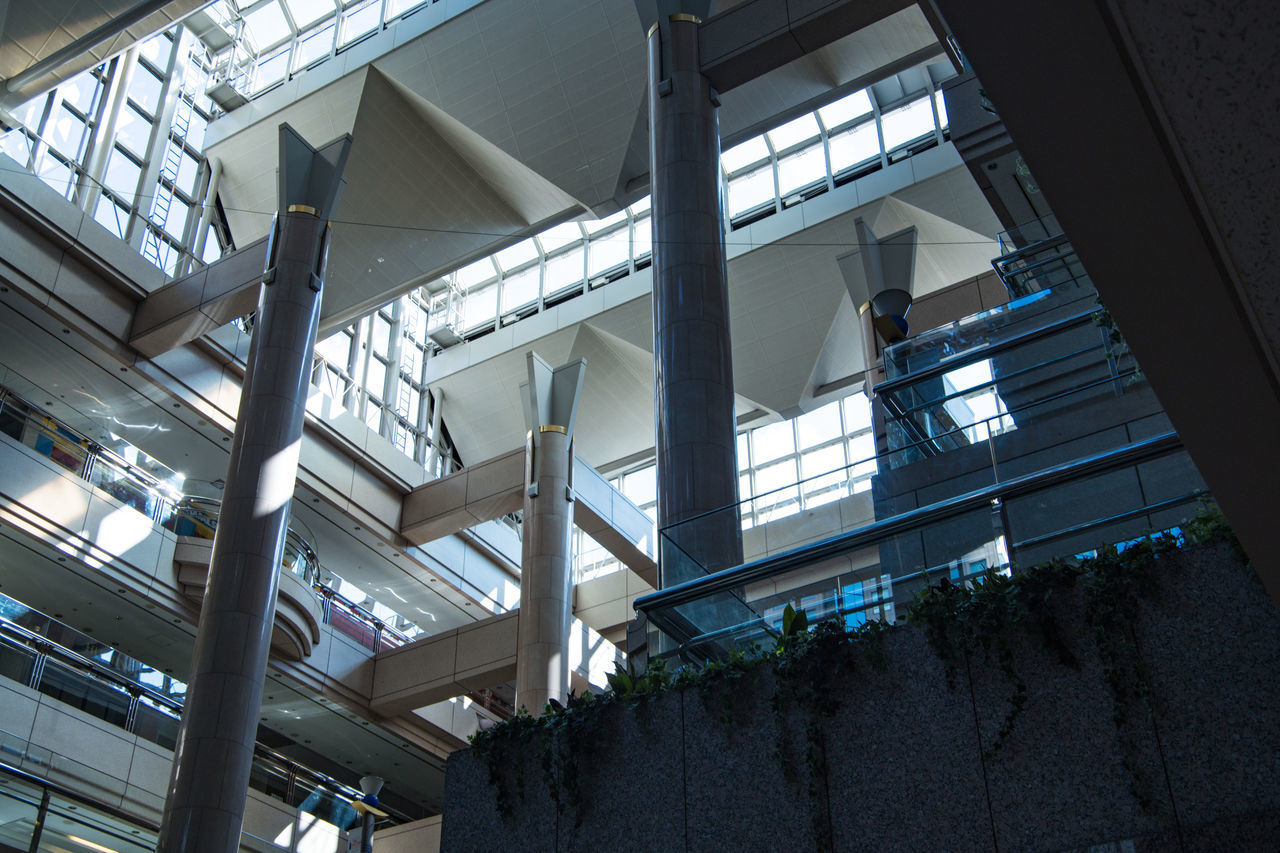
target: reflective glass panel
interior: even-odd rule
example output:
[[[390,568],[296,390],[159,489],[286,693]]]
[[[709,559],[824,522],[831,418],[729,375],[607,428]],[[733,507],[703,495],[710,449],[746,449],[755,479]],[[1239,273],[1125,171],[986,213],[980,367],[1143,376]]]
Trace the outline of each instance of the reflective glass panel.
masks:
[[[592,240],[589,247],[588,268],[588,275],[593,276],[627,263],[629,256],[629,237],[626,228],[607,234]]]
[[[809,185],[826,180],[826,158],[822,144],[818,143],[780,159],[778,167],[778,182],[780,195],[785,199],[789,194]]]
[[[626,221],[627,214],[625,210],[621,210],[616,213],[602,219],[593,220],[582,223],[589,235],[594,235],[602,231],[620,223]]]
[[[490,258],[485,258],[461,268],[456,273],[456,283],[463,288],[469,288],[493,278],[496,274],[496,270]]]
[[[933,113],[929,97],[923,97],[882,115],[885,150],[890,151],[903,144],[933,131]]]
[[[326,16],[335,14],[335,6],[332,0],[284,0],[293,21],[300,31]]]
[[[469,329],[491,322],[496,317],[498,289],[497,285],[493,284],[468,292],[463,302],[463,328]]]
[[[539,257],[537,247],[533,239],[526,239],[498,252],[494,256],[500,268],[504,271],[509,271]]]
[[[722,153],[721,158],[722,165],[726,172],[732,173],[742,168],[769,157],[769,150],[763,136],[759,136],[733,147]]]
[[[829,139],[829,144],[832,172],[837,173],[849,167],[880,157],[880,144],[876,124],[873,120],[833,135]]]
[[[162,88],[162,80],[145,67],[138,66],[130,82],[129,97],[146,111],[154,115],[158,109]]]
[[[345,45],[365,34],[377,28],[380,24],[380,0],[367,0],[367,2],[355,6],[344,12],[338,40],[339,47]]]
[[[633,226],[633,241],[632,256],[638,259],[650,254],[652,250],[652,221],[647,217],[637,220]]]
[[[316,60],[329,55],[333,48],[336,29],[336,22],[331,23],[301,37],[294,51],[292,67],[294,71],[304,68]]]
[[[790,420],[761,427],[751,430],[752,458],[753,465],[758,466],[788,454],[795,452],[794,436]]]
[[[246,37],[256,49],[261,50],[272,46],[282,40],[291,36],[292,32],[282,11],[276,2],[271,2],[244,16]]]
[[[819,109],[818,113],[824,125],[830,130],[861,117],[872,114],[872,105],[865,89],[856,92]]]
[[[770,131],[766,134],[775,151],[779,152],[818,136],[819,128],[814,114],[808,113]]]
[[[547,259],[545,266],[545,278],[544,293],[549,294],[566,287],[580,283],[584,279],[585,265],[585,251],[582,245]]]
[[[63,106],[50,121],[46,134],[46,138],[53,147],[71,159],[79,159],[83,145],[87,135],[87,128],[86,123]]]
[[[771,201],[775,198],[775,193],[773,169],[769,164],[756,170],[732,179],[728,182],[728,201],[729,215],[733,217]]]
[[[111,233],[122,239],[128,219],[128,211],[112,202],[108,196],[102,195],[99,200],[95,212],[94,219]]]
[[[115,141],[141,157],[145,156],[152,129],[150,120],[141,114],[130,105],[121,111],[117,124]]]
[[[42,789],[24,780],[3,775],[0,779],[0,815],[4,816],[0,823],[0,847],[24,851],[29,850],[42,796]]]
[[[536,302],[539,296],[540,270],[538,266],[534,265],[504,278],[502,285],[502,291],[501,310],[503,314]]]
[[[575,222],[569,222],[546,230],[537,235],[537,241],[545,254],[554,252],[574,242],[580,242],[583,238],[582,232],[579,225]]]
[[[840,405],[837,401],[802,415],[796,420],[799,436],[800,446],[806,448],[815,446],[837,438],[842,434],[841,426]]]
[[[104,178],[105,186],[117,193],[125,199],[132,200],[136,193],[141,173],[140,166],[118,149],[113,151],[110,157]]]

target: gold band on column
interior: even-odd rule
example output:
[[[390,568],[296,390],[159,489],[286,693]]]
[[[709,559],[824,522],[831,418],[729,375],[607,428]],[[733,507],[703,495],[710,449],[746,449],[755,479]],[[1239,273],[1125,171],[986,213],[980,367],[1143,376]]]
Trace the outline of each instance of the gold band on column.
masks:
[[[539,432],[542,433],[554,432],[566,435],[567,437],[567,428],[563,426],[552,424],[546,424],[539,427]]]
[[[702,19],[694,15],[686,13],[676,13],[669,16],[669,20],[672,22],[687,22],[697,24],[702,24]]]
[[[311,206],[302,204],[295,204],[287,207],[287,213],[305,213],[317,217],[320,215],[320,211]]]

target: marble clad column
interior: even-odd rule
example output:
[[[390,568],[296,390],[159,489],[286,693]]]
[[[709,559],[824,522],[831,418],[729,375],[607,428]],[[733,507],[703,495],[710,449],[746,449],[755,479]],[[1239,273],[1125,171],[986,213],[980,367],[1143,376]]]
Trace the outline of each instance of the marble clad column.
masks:
[[[699,19],[680,12],[659,20],[649,31],[649,91],[653,228],[653,291],[658,529],[738,502],[734,397],[719,160],[718,98],[700,71],[697,40]],[[683,560],[663,559],[661,587],[742,562],[741,530],[736,508],[683,525],[669,534],[703,569]]]
[[[167,853],[238,850],[271,636],[289,507],[293,495],[309,377],[318,324],[329,228],[327,220],[337,203],[351,138],[342,136],[317,152],[285,124],[280,129],[279,209],[252,336],[207,584],[198,625],[193,662],[157,850]]]
[[[573,435],[578,398],[586,366],[584,358],[553,369],[533,352],[527,353],[529,380],[521,386],[529,432],[526,447],[525,496],[523,506],[521,589],[518,625],[516,703],[537,716],[549,700],[565,701],[569,687],[569,633],[572,615]]]

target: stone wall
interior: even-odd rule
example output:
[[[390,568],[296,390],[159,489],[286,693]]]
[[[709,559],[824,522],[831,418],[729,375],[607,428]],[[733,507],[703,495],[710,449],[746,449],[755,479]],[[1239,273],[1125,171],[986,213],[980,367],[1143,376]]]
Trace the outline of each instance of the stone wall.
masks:
[[[1132,627],[1151,700],[1129,701],[1123,724],[1115,722],[1112,692],[1078,589],[1058,597],[1053,610],[1076,665],[1066,665],[1031,633],[1014,633],[1013,665],[1028,685],[1027,705],[999,750],[992,750],[1014,690],[995,661],[976,655],[962,662],[949,686],[943,665],[917,627],[900,627],[884,635],[882,668],[859,657],[835,678],[840,707],[830,718],[816,718],[795,706],[767,669],[709,690],[670,691],[635,708],[609,706],[572,760],[578,776],[578,802],[558,810],[544,779],[541,747],[532,743],[516,763],[499,770],[511,806],[501,813],[486,763],[463,750],[448,759],[442,851],[535,850],[737,851],[774,849],[895,850],[1071,850],[1127,842],[1123,850],[1274,850],[1280,824],[1280,612],[1227,546],[1215,544],[1167,555],[1156,565],[1161,582]],[[806,719],[819,719],[815,754],[806,735]]]

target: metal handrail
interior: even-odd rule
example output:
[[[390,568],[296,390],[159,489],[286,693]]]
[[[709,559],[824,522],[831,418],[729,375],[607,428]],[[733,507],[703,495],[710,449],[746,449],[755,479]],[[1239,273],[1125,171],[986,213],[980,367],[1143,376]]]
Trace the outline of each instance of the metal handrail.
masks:
[[[945,374],[973,362],[989,358],[994,354],[1028,343],[1078,325],[1082,325],[1102,311],[1102,307],[1095,307],[995,343],[985,343],[916,371],[875,385],[872,390],[874,395],[882,395],[936,376]]]
[[[1125,512],[1086,522],[1061,530],[1013,543],[1008,546],[1011,554],[1022,548],[1034,546],[1147,514],[1202,499],[1209,494],[1206,490],[1196,490],[1176,497]],[[681,640],[681,649],[696,647],[728,638],[759,626],[769,633],[775,633],[767,618],[761,615],[756,618]],[[888,584],[899,587],[910,582],[937,576],[939,572],[945,572],[952,564],[946,563],[891,577]],[[836,609],[840,615],[870,610],[894,603],[893,593],[880,597],[859,607]],[[670,635],[662,620],[654,621]],[[991,567],[997,570],[1007,566]]]
[[[683,605],[706,596],[765,579],[874,543],[893,535],[949,519],[975,509],[990,507],[992,499],[1015,497],[1112,468],[1135,464],[1181,449],[1182,442],[1175,432],[1168,432],[1118,448],[1091,455],[892,516],[826,539],[698,578],[637,598],[634,605],[638,613]]]
[[[0,387],[0,410],[8,399],[16,400],[22,408],[11,409],[16,414],[20,414],[26,423],[32,423],[33,412],[49,420],[84,445],[85,459],[75,474],[87,480],[92,476],[96,460],[106,458],[110,464],[121,469],[135,484],[148,491],[156,500],[155,510],[148,515],[157,523],[166,526],[181,513],[184,507],[203,507],[210,517],[210,526],[215,528],[221,504],[220,499],[191,495],[176,497],[159,488],[159,480],[28,400],[8,389]],[[360,605],[347,599],[320,581],[321,568],[318,556],[308,541],[291,528],[286,533],[288,541],[303,553],[308,566],[304,579],[320,596],[327,623],[329,610],[326,599],[338,599],[359,619],[369,624],[375,633],[375,639],[385,632],[408,643],[410,637],[382,620]],[[35,423],[36,428],[44,429],[43,425]]]
[[[915,450],[921,450],[942,440],[986,424],[1024,413],[1036,407],[1063,399],[1077,393],[1140,374],[1136,368],[1064,390],[976,421],[966,426],[958,426],[945,432],[908,442],[891,450],[852,462],[842,467],[804,477],[795,482],[760,493],[731,504],[708,510],[670,524],[658,531],[660,537],[666,535],[668,542],[672,541],[668,531],[684,528],[697,521],[749,504],[760,501],[768,496],[795,488],[811,481],[826,478],[871,462],[896,456]],[[973,388],[957,393],[969,393]],[[985,387],[986,383],[975,388]]]
[[[0,772],[50,791],[75,802],[88,806],[113,818],[127,822],[153,832],[159,832],[160,826],[114,806],[94,800],[69,788],[13,766],[5,762],[0,762]]]
[[[9,633],[13,642],[21,642],[38,654],[70,665],[87,677],[106,682],[132,697],[144,696],[180,716],[183,709],[183,703],[156,691],[100,663],[84,656],[0,616],[0,638]],[[294,774],[306,775],[308,780],[353,800],[360,798],[361,793],[355,788],[258,743],[255,747],[255,755],[275,762]],[[98,807],[93,801],[78,797],[82,801]],[[6,766],[0,762],[0,771]],[[403,819],[409,819],[404,815],[399,815]]]
[[[142,683],[128,679],[124,674],[19,625],[4,617],[0,617],[0,635],[12,635],[39,654],[52,655],[58,660],[68,662],[81,669],[89,669],[94,676],[115,686],[134,696],[144,696],[153,701],[180,713],[183,705],[176,700]]]

